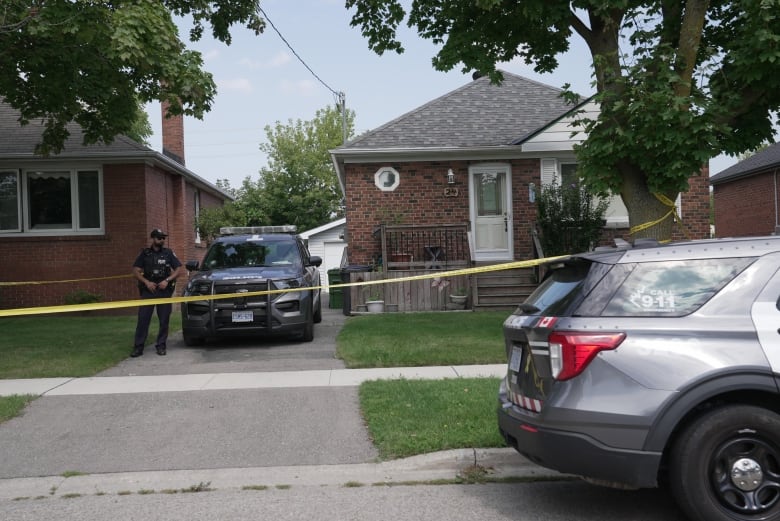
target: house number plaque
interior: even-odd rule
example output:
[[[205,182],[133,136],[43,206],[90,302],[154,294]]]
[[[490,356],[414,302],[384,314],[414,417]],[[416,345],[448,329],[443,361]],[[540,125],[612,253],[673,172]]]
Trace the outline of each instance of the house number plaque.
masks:
[[[457,197],[459,193],[459,192],[458,188],[454,187],[448,187],[444,189],[444,196],[447,197]]]

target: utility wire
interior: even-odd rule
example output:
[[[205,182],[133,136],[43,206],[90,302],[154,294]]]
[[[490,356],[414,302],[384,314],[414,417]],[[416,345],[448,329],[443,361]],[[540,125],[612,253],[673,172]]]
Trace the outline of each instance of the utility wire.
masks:
[[[318,76],[298,54],[277,28],[262,8],[258,6],[258,9],[281,39],[295,56],[323,86],[325,86],[338,100],[342,94],[333,89]]]

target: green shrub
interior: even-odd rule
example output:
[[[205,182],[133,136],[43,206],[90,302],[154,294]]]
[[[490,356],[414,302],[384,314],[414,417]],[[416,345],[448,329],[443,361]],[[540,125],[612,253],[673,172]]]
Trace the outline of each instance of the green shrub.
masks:
[[[544,256],[554,256],[589,251],[596,245],[601,235],[604,224],[604,216],[609,204],[607,198],[594,195],[584,185],[572,184],[562,186],[555,183],[542,188],[537,204],[537,222]]]
[[[65,296],[65,302],[67,305],[84,304],[99,302],[102,300],[102,296],[95,294],[82,290],[75,290]]]

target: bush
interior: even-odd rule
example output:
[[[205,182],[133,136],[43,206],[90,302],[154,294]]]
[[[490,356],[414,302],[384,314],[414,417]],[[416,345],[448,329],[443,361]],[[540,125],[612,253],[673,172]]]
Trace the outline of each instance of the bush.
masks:
[[[604,224],[604,215],[608,207],[608,198],[593,195],[584,185],[571,184],[563,186],[554,183],[542,188],[537,205],[537,220],[543,253],[546,256],[555,256],[591,250],[600,238]]]
[[[84,304],[99,302],[102,300],[102,296],[95,294],[82,290],[75,290],[65,296],[65,302],[67,305]]]

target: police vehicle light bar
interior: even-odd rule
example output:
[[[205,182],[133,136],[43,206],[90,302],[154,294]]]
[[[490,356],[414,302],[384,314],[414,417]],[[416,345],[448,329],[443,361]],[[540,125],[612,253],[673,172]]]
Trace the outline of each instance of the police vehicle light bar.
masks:
[[[261,226],[239,227],[220,227],[220,235],[260,234],[285,233],[297,233],[297,226],[293,225],[283,225],[279,226]]]

